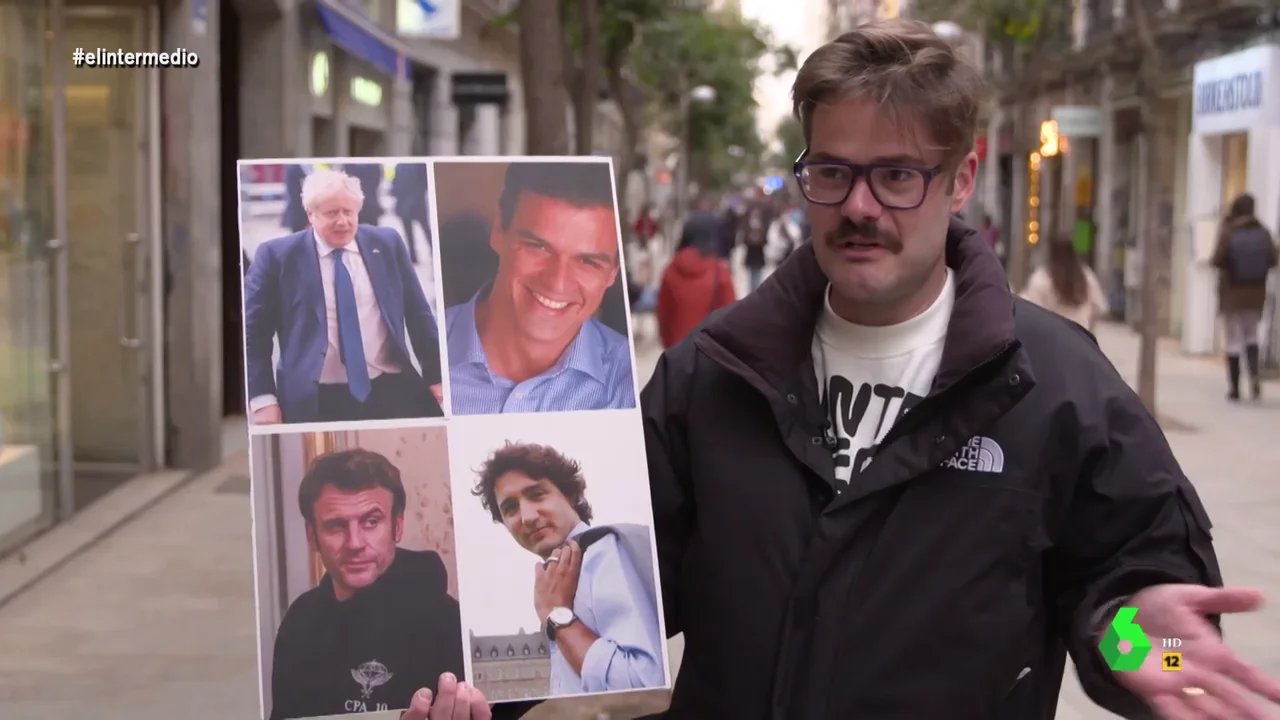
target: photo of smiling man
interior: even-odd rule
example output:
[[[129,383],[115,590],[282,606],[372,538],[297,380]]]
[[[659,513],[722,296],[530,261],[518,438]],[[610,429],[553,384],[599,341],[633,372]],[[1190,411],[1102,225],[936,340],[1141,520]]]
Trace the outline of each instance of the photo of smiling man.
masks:
[[[537,161],[436,163],[435,186],[439,226],[452,413],[464,415],[635,408],[635,388],[623,290],[625,283],[611,170],[608,161]]]

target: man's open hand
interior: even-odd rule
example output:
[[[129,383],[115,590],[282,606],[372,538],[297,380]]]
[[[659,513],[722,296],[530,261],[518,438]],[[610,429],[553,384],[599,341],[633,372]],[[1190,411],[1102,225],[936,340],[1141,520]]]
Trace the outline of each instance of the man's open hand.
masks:
[[[1165,720],[1265,720],[1272,715],[1259,706],[1258,697],[1280,704],[1280,681],[1268,677],[1228,649],[1206,616],[1253,611],[1262,606],[1262,593],[1244,588],[1217,588],[1194,585],[1171,584],[1146,588],[1125,603],[1138,609],[1136,621],[1157,648],[1163,639],[1174,638],[1181,640],[1182,668],[1181,672],[1163,672],[1159,662],[1146,661],[1138,671],[1115,673],[1116,680],[1141,698]]]

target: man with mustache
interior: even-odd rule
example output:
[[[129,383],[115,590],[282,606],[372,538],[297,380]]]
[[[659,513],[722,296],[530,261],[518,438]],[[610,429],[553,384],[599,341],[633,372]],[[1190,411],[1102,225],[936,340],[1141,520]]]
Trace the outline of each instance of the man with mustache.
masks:
[[[454,414],[474,414],[631,408],[636,405],[628,338],[594,318],[607,291],[618,279],[620,252],[611,178],[607,164],[598,163],[510,163],[488,243],[498,256],[497,274],[472,299],[446,310],[452,407]]]
[[[1226,648],[1217,628],[1220,614],[1257,609],[1262,597],[1250,589],[1224,588],[1205,510],[1154,420],[1084,328],[1013,296],[991,245],[955,218],[974,190],[978,162],[974,144],[984,89],[981,74],[924,23],[899,19],[866,23],[811,53],[798,73],[791,93],[808,148],[793,166],[814,234],[755,292],[713,316],[661,358],[641,398],[667,633],[684,632],[685,652],[665,719],[767,720],[978,718],[990,720],[1046,720],[1054,716],[1068,651],[1089,698],[1119,716],[1175,719],[1266,718],[1258,699],[1280,702],[1280,685]],[[1143,637],[1155,648],[1178,638],[1182,672],[1162,672],[1160,650],[1143,655]]]
[[[441,557],[433,551],[412,551],[397,547],[404,534],[406,495],[398,469],[383,455],[367,450],[357,449],[324,454],[314,459],[299,485],[298,500],[310,547],[326,570],[316,587],[301,594],[288,608],[276,636],[271,682],[272,720],[408,708],[420,687],[435,690],[447,685],[454,694],[465,669],[458,601],[448,594],[448,575]]]
[[[797,74],[792,95],[808,148],[794,166],[814,235],[754,293],[718,313],[660,359],[641,400],[667,634],[684,633],[685,649],[665,720],[919,719],[1048,720],[1055,715],[1068,652],[1089,698],[1120,717],[1201,720],[1269,717],[1261,702],[1280,703],[1280,684],[1228,649],[1219,632],[1220,615],[1258,609],[1263,599],[1255,590],[1224,587],[1205,509],[1157,425],[1084,328],[1014,296],[990,244],[953,217],[973,193],[977,164],[974,142],[984,88],[981,75],[924,23],[898,19],[864,24],[811,53]],[[1178,639],[1181,671],[1163,672],[1159,647]]]

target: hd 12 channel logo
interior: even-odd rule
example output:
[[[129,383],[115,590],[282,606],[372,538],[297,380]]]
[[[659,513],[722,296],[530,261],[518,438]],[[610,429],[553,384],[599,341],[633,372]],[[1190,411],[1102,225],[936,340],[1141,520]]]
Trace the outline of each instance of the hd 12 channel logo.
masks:
[[[1139,670],[1152,648],[1152,644],[1140,625],[1134,622],[1138,611],[1137,607],[1120,607],[1099,644],[1099,648],[1110,669],[1117,672],[1134,672]],[[1180,672],[1182,668],[1182,654],[1174,649],[1181,647],[1182,641],[1177,638],[1166,638],[1162,640],[1161,669],[1167,672]]]

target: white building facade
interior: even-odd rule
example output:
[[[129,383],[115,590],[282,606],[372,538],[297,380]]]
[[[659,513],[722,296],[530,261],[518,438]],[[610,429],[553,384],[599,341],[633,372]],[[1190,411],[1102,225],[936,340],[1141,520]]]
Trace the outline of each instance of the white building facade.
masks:
[[[1280,164],[1273,159],[1280,156],[1280,45],[1265,43],[1198,63],[1195,67],[1191,131],[1188,141],[1188,156],[1186,221],[1191,228],[1185,267],[1184,320],[1181,345],[1191,354],[1210,354],[1221,348],[1217,309],[1217,272],[1209,265],[1219,221],[1234,198],[1245,192],[1254,196],[1260,221],[1274,233],[1280,228]],[[1275,323],[1276,278],[1274,272],[1270,282],[1271,312],[1263,321],[1263,342],[1271,359],[1277,357]]]

